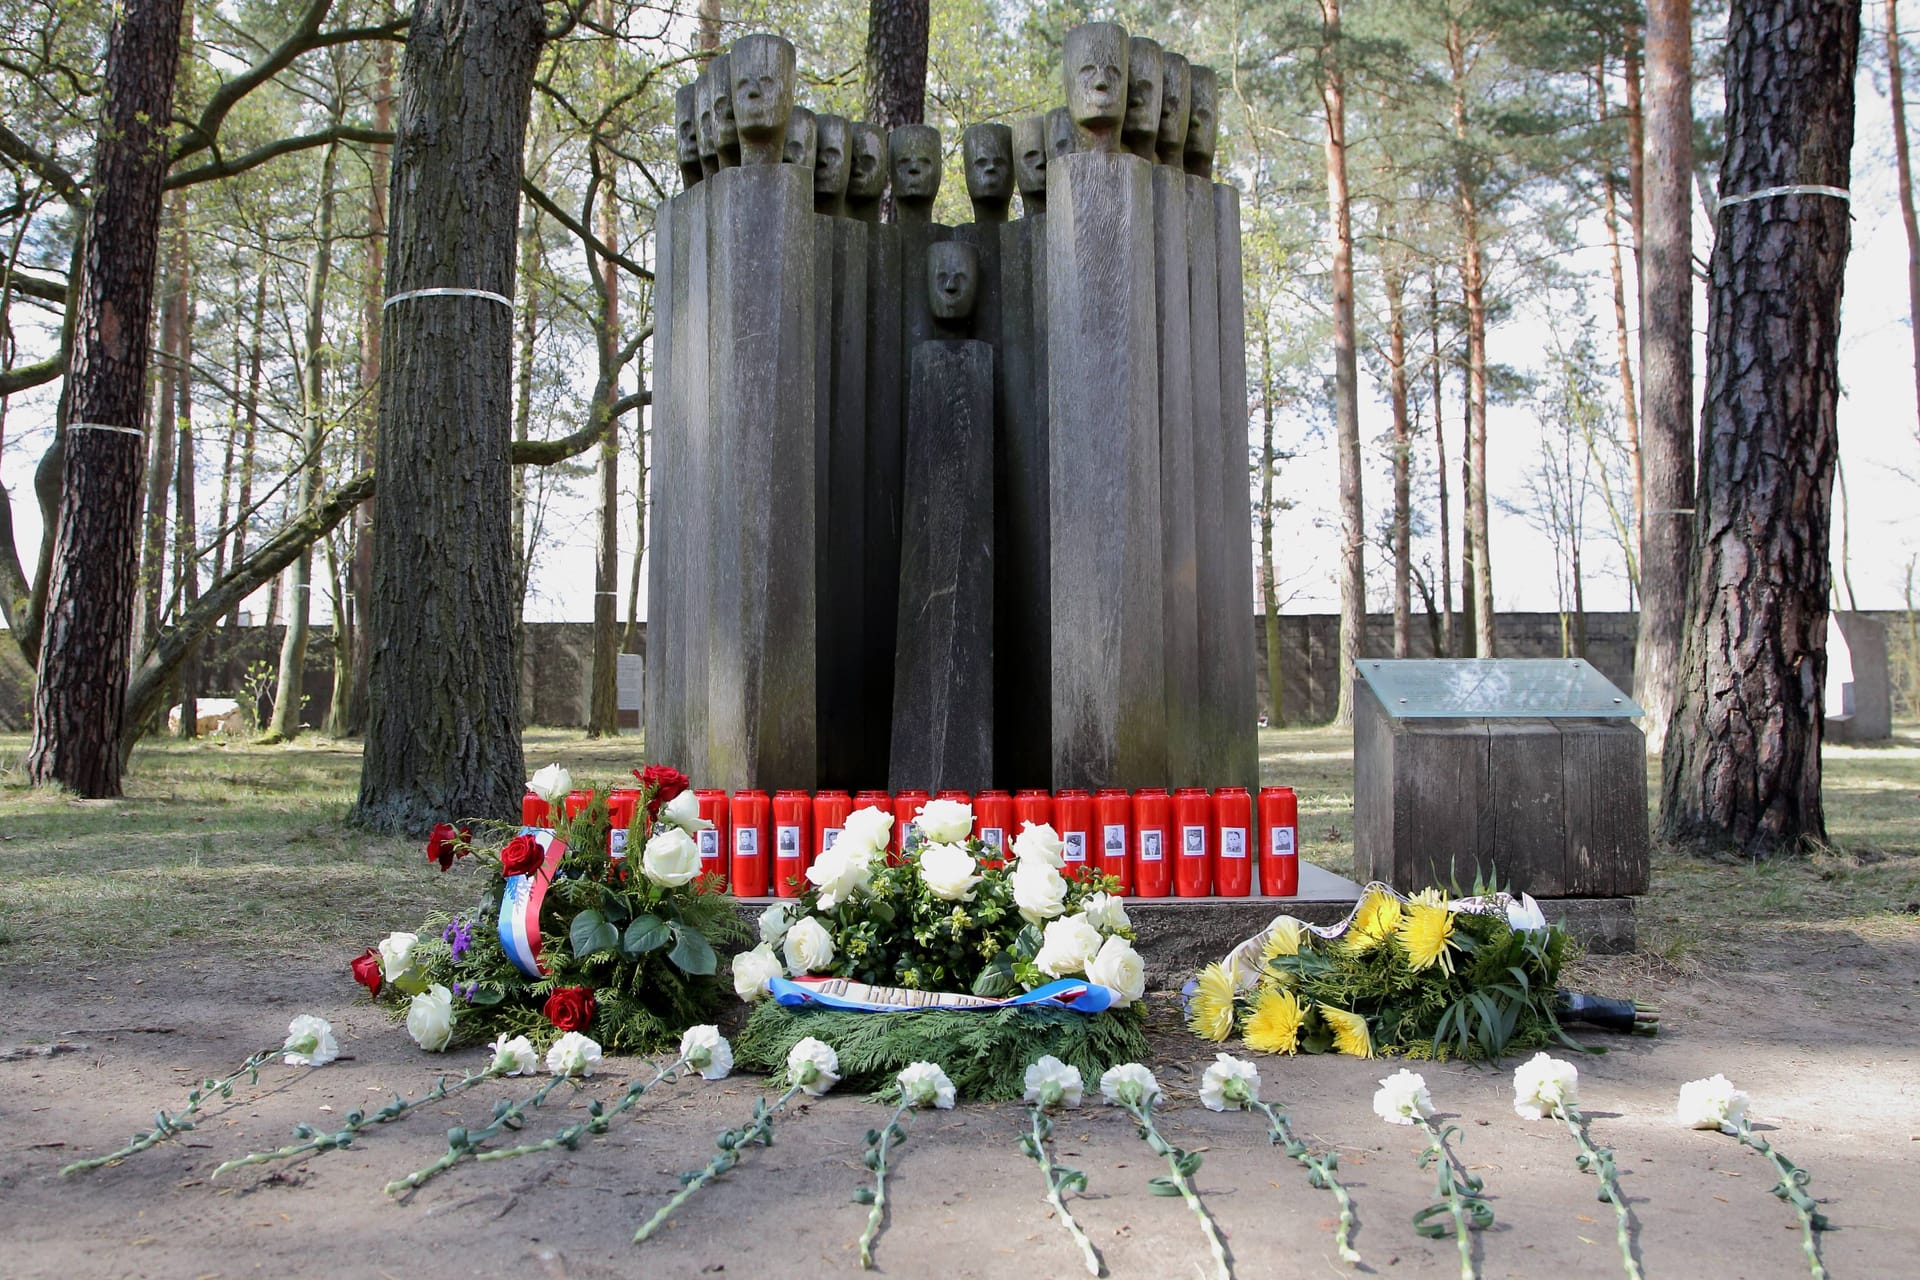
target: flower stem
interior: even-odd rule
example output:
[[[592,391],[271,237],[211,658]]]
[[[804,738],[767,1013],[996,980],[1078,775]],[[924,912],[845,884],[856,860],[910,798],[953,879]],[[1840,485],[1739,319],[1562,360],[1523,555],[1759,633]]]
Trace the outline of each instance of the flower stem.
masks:
[[[233,1085],[245,1075],[250,1083],[256,1080],[259,1067],[286,1049],[283,1044],[255,1052],[233,1073],[220,1080],[204,1079],[200,1087],[190,1092],[187,1106],[177,1113],[156,1110],[154,1127],[150,1131],[136,1136],[124,1147],[108,1155],[74,1162],[61,1169],[60,1176],[89,1171],[117,1162],[157,1144],[166,1138],[196,1128],[192,1117],[198,1114],[202,1104],[215,1097],[230,1098]]]
[[[1631,1280],[1642,1280],[1642,1273],[1633,1248],[1631,1215],[1619,1184],[1612,1149],[1594,1146],[1587,1130],[1588,1121],[1576,1106],[1561,1104],[1559,1114],[1580,1147],[1580,1153],[1576,1161],[1581,1170],[1594,1173],[1601,1183],[1600,1199],[1613,1205],[1616,1218],[1616,1233],[1626,1275]]]
[[[1419,1159],[1421,1166],[1434,1165],[1438,1197],[1435,1204],[1413,1216],[1416,1228],[1421,1234],[1436,1237],[1446,1233],[1444,1228],[1435,1229],[1425,1222],[1443,1208],[1450,1214],[1459,1253],[1462,1280],[1476,1280],[1477,1274],[1472,1255],[1470,1230],[1490,1226],[1493,1221],[1493,1210],[1479,1194],[1483,1185],[1479,1179],[1461,1167],[1447,1144],[1447,1137],[1458,1130],[1451,1127],[1437,1130],[1429,1119],[1416,1113],[1414,1118],[1429,1137],[1429,1146]]]
[[[303,1123],[294,1132],[305,1140],[270,1151],[254,1153],[224,1162],[211,1174],[214,1179],[232,1169],[297,1157],[312,1152],[323,1152],[348,1146],[360,1131],[372,1125],[390,1123],[398,1120],[417,1107],[446,1097],[501,1074],[490,1067],[480,1072],[470,1073],[449,1086],[446,1076],[440,1077],[432,1090],[415,1099],[397,1099],[371,1116],[359,1111],[349,1113],[345,1127],[333,1133],[317,1132]]]
[[[497,1103],[494,1120],[481,1130],[471,1131],[457,1127],[448,1131],[448,1151],[432,1164],[385,1185],[385,1193],[397,1197],[417,1188],[468,1156],[478,1154],[477,1148],[507,1128],[516,1127],[521,1117],[526,1111],[539,1107],[559,1084],[572,1077],[564,1075],[554,1075],[529,1097],[513,1102]]]
[[[1029,1105],[1031,1132],[1021,1137],[1020,1144],[1024,1153],[1041,1167],[1048,1185],[1047,1200],[1079,1249],[1088,1274],[1097,1278],[1105,1274],[1103,1263],[1091,1242],[1067,1208],[1063,1193],[1067,1190],[1085,1191],[1087,1180],[1083,1172],[1053,1163],[1047,1144],[1052,1134],[1052,1122],[1042,1107]]]
[[[1185,1151],[1167,1142],[1157,1131],[1152,1118],[1152,1101],[1150,1097],[1135,1101],[1123,1097],[1117,1101],[1136,1121],[1140,1135],[1156,1153],[1163,1155],[1167,1161],[1170,1172],[1164,1184],[1177,1190],[1197,1219],[1215,1265],[1215,1273],[1219,1280],[1231,1280],[1232,1270],[1222,1241],[1212,1220],[1191,1184],[1189,1175],[1200,1167],[1199,1155]]]
[[[632,1242],[636,1244],[644,1242],[689,1198],[714,1178],[734,1167],[741,1160],[744,1147],[754,1144],[770,1145],[772,1119],[805,1086],[795,1083],[787,1089],[770,1108],[763,1099],[757,1101],[752,1120],[740,1129],[724,1131],[717,1140],[720,1152],[705,1168],[683,1177],[684,1186],[636,1231]]]
[[[615,1119],[630,1109],[656,1084],[676,1078],[677,1072],[687,1065],[687,1058],[681,1057],[666,1067],[657,1069],[653,1079],[644,1083],[631,1082],[623,1095],[612,1107],[602,1112],[597,1101],[590,1105],[590,1118],[565,1127],[554,1135],[539,1142],[476,1154],[476,1160],[482,1162],[506,1159],[565,1146],[570,1150],[576,1149],[581,1137],[589,1133],[597,1135],[605,1133]]]
[[[1338,1157],[1333,1152],[1317,1157],[1293,1134],[1288,1113],[1267,1103],[1254,1100],[1250,1105],[1265,1115],[1269,1123],[1269,1143],[1280,1146],[1307,1170],[1310,1185],[1330,1191],[1335,1196],[1340,1211],[1335,1233],[1335,1241],[1341,1261],[1357,1265],[1362,1259],[1350,1242],[1356,1219],[1350,1194],[1337,1177]]]
[[[1771,1190],[1773,1194],[1793,1205],[1801,1220],[1803,1246],[1810,1268],[1811,1280],[1827,1280],[1828,1275],[1819,1253],[1817,1233],[1827,1228],[1827,1220],[1804,1189],[1811,1175],[1777,1150],[1766,1140],[1755,1136],[1743,1114],[1732,1131],[1740,1142],[1768,1159],[1780,1180]]]
[[[885,1127],[878,1132],[869,1157],[875,1178],[867,1225],[859,1240],[859,1251],[862,1269],[872,1269],[873,1265],[871,1245],[881,1228],[886,1206],[887,1152],[896,1139],[904,1139],[904,1133],[899,1127],[900,1120],[913,1106],[911,1101],[903,1099]]]

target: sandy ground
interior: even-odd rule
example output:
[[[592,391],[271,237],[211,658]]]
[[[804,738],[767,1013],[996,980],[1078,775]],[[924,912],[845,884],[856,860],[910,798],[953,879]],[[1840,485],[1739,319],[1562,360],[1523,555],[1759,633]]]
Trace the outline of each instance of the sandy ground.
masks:
[[[711,1134],[748,1116],[760,1080],[664,1085],[607,1136],[579,1150],[456,1168],[400,1205],[381,1185],[436,1158],[450,1124],[484,1125],[496,1100],[526,1092],[521,1082],[490,1083],[316,1160],[209,1179],[221,1159],[280,1144],[302,1119],[333,1128],[349,1108],[428,1088],[437,1069],[477,1066],[481,1050],[432,1061],[354,993],[336,956],[275,964],[229,954],[175,952],[147,961],[40,972],[21,957],[0,972],[0,1273],[10,1277],[463,1276],[566,1277],[825,1276],[855,1272],[864,1132],[886,1113],[858,1096],[829,1096],[781,1119],[775,1141],[693,1200],[653,1242],[631,1246],[631,1231],[711,1154]],[[1835,1278],[1920,1274],[1920,1019],[1920,928],[1866,945],[1854,937],[1750,973],[1649,982],[1665,1010],[1666,1033],[1581,1062],[1583,1094],[1597,1140],[1616,1147],[1648,1276],[1705,1280],[1806,1276],[1791,1208],[1769,1195],[1767,1166],[1729,1138],[1677,1129],[1670,1115],[1681,1082],[1723,1070],[1754,1095],[1754,1111],[1783,1150],[1806,1166],[1835,1226],[1823,1250]],[[891,1180],[894,1210],[876,1251],[880,1271],[896,1276],[1041,1277],[1075,1275],[1078,1256],[1043,1204],[1040,1173],[1015,1147],[1025,1117],[1017,1105],[917,1114]],[[1534,1278],[1620,1275],[1610,1212],[1572,1163],[1573,1143],[1559,1127],[1515,1118],[1507,1071],[1427,1065],[1435,1101],[1462,1124],[1461,1155],[1486,1181],[1498,1222],[1475,1243],[1484,1276]],[[1163,1110],[1163,1132],[1206,1156],[1197,1180],[1244,1277],[1340,1274],[1330,1243],[1333,1203],[1268,1143],[1254,1118],[1203,1111],[1194,1092],[1209,1051],[1162,1011],[1153,1065],[1174,1099]],[[1385,1126],[1370,1112],[1371,1089],[1390,1063],[1262,1059],[1266,1095],[1289,1104],[1301,1134],[1337,1147],[1360,1214],[1365,1274],[1449,1277],[1459,1274],[1452,1242],[1420,1239],[1408,1221],[1432,1191],[1415,1130]],[[1090,1193],[1073,1207],[1116,1278],[1204,1275],[1201,1238],[1182,1201],[1150,1196],[1145,1180],[1162,1170],[1121,1113],[1091,1104],[1061,1122],[1058,1158],[1089,1173]],[[201,1074],[223,1074],[306,1010],[333,1020],[348,1058],[317,1072],[273,1065],[185,1137],[88,1176],[59,1179],[63,1163],[116,1148],[160,1106],[176,1108]],[[617,1061],[580,1090],[558,1092],[524,1132],[537,1138],[582,1115],[589,1098],[613,1099],[638,1063]]]

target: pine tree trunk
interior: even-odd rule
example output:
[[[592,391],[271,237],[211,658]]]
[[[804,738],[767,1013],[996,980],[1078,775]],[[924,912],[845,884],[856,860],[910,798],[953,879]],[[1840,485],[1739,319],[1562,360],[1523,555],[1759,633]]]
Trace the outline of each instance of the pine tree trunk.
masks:
[[[1463,574],[1463,590],[1472,592],[1475,652],[1482,659],[1496,656],[1495,616],[1490,563],[1490,539],[1487,482],[1487,380],[1485,272],[1479,224],[1477,182],[1463,156],[1455,179],[1462,244],[1461,272],[1467,312],[1467,473],[1464,545],[1472,560],[1471,574]],[[1450,21],[1446,39],[1453,85],[1453,121],[1456,139],[1464,146],[1468,137],[1466,99],[1466,53],[1463,33],[1456,21]]]
[[[1329,212],[1335,391],[1335,428],[1339,468],[1341,535],[1339,678],[1335,723],[1344,725],[1352,723],[1354,671],[1365,650],[1366,604],[1364,565],[1365,530],[1358,414],[1357,358],[1353,290],[1353,245],[1347,171],[1345,111],[1339,0],[1321,0],[1324,67],[1322,93],[1325,112],[1325,151]]]
[[[1477,632],[1477,613],[1474,589],[1473,544],[1467,527],[1470,523],[1468,502],[1472,493],[1470,451],[1472,411],[1472,381],[1467,375],[1467,368],[1464,359],[1461,365],[1462,407],[1462,439],[1459,480],[1462,497],[1462,524],[1460,542],[1461,625],[1456,652],[1457,656],[1472,656]]]
[[[186,215],[184,190],[176,190],[166,201],[165,223],[166,261],[160,287],[160,354],[154,388],[155,424],[146,473],[145,531],[141,565],[142,603],[133,638],[133,649],[137,652],[158,629],[166,590],[166,569],[171,491],[175,470],[177,387],[183,372],[181,333],[185,323],[185,275],[187,268],[182,232]]]
[[[181,272],[182,312],[178,351],[179,363],[176,390],[177,450],[174,502],[175,510],[173,613],[176,618],[199,600],[199,568],[197,550],[197,511],[192,396],[193,313],[191,265],[184,218],[175,228]],[[199,643],[191,645],[179,673],[180,739],[197,738],[197,695],[200,678]]]
[[[1382,278],[1389,306],[1389,395],[1392,418],[1393,461],[1393,500],[1392,533],[1394,585],[1394,657],[1403,659],[1411,656],[1411,531],[1410,490],[1411,436],[1406,358],[1406,332],[1404,308],[1405,272],[1397,251],[1390,247]]]
[[[246,384],[242,440],[240,448],[240,470],[231,556],[232,563],[239,564],[244,558],[248,525],[251,517],[253,476],[255,470],[262,362],[262,345],[266,290],[266,274],[264,257],[256,281]],[[231,629],[239,625],[237,601],[224,624]]]
[[[721,0],[698,0],[695,49],[705,52],[719,52],[723,17]]]
[[[538,260],[540,210],[529,202],[524,209],[525,221],[518,232],[519,274],[528,287],[520,303],[520,317],[516,341],[513,436],[516,443],[529,439],[534,361],[540,320],[539,294],[531,285]],[[510,477],[511,533],[513,544],[513,579],[511,593],[513,617],[514,670],[524,672],[524,607],[530,580],[532,550],[526,529],[526,467],[513,466]],[[523,723],[533,716],[533,682],[522,680],[521,701]]]
[[[1455,653],[1451,569],[1451,548],[1448,473],[1444,425],[1444,365],[1442,355],[1438,278],[1430,276],[1431,364],[1432,399],[1438,502],[1440,595],[1439,604],[1441,633],[1435,656],[1446,657]]]
[[[1915,353],[1916,403],[1920,405],[1920,220],[1917,220],[1904,95],[1902,54],[1898,27],[1897,0],[1886,0],[1886,48],[1899,200],[1908,251],[1908,278],[1910,329]]]
[[[387,306],[379,425],[368,730],[355,822],[377,830],[421,832],[455,816],[511,817],[525,788],[518,673],[514,659],[514,549],[510,543],[513,309],[483,296],[409,298]],[[390,298],[423,288],[455,287],[513,297],[518,199],[534,72],[546,37],[538,0],[418,0],[408,34],[395,134],[387,278]]]
[[[1702,425],[1695,561],[1676,699],[1663,764],[1662,836],[1691,846],[1736,848],[1752,855],[1799,848],[1825,837],[1820,763],[1830,567],[1830,503],[1837,453],[1838,346],[1841,299],[1850,232],[1848,203],[1822,193],[1743,197],[1786,184],[1849,187],[1860,0],[1737,0],[1731,11],[1726,50],[1727,139],[1709,291],[1707,384]]]
[[[1274,397],[1275,393],[1270,332],[1270,317],[1263,306],[1261,314],[1262,422],[1262,446],[1260,470],[1260,525],[1262,568],[1262,597],[1269,697],[1269,724],[1276,728],[1285,726],[1284,667],[1280,652],[1279,606],[1274,553],[1275,473],[1274,435],[1275,431]]]
[[[884,130],[924,122],[929,30],[929,0],[869,0],[869,23],[865,48],[866,119]]]
[[[1644,710],[1648,750],[1659,752],[1675,705],[1675,681],[1687,611],[1688,574],[1693,545],[1692,305],[1691,208],[1692,150],[1690,0],[1650,0],[1648,7],[1646,85],[1645,261],[1642,282],[1642,504],[1640,508],[1640,605],[1635,659],[1635,698]]]
[[[618,476],[620,447],[618,423],[608,422],[599,446],[595,511],[597,528],[592,659],[587,734],[589,738],[618,735],[618,602],[617,587],[619,512]],[[600,415],[610,415],[612,403],[619,398],[616,363],[620,337],[618,267],[609,260],[601,264],[600,363]],[[612,186],[609,182],[600,208],[600,233],[603,243],[616,244],[618,228]]]
[[[34,785],[61,784],[91,799],[121,795],[120,731],[127,686],[129,630],[136,604],[145,378],[166,150],[163,123],[170,119],[182,14],[182,0],[123,0],[110,30],[103,80],[103,114],[94,156],[95,200],[84,219],[85,254],[72,288],[77,330],[65,394],[70,405],[61,451],[62,492],[56,519],[33,704],[34,731],[25,769]]]

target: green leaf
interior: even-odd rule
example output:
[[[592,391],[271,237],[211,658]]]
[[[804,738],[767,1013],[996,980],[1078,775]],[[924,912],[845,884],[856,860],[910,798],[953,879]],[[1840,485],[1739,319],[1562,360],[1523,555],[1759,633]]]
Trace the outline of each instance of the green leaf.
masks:
[[[625,952],[631,956],[646,954],[665,946],[672,935],[671,925],[653,914],[643,914],[636,917],[627,927],[622,945]]]
[[[619,944],[619,937],[615,929],[598,911],[589,909],[580,911],[573,919],[570,930],[570,942],[576,958],[583,959],[598,952],[614,950]]]
[[[1168,1177],[1162,1176],[1150,1179],[1148,1184],[1151,1193],[1156,1196],[1177,1197],[1183,1194],[1179,1187]]]
[[[500,1004],[504,998],[504,993],[497,988],[489,986],[482,986],[476,988],[468,998],[468,1003],[477,1006],[488,1007]]]
[[[671,963],[683,972],[693,976],[713,975],[717,967],[717,958],[713,949],[702,934],[689,927],[676,925],[670,928],[676,941],[668,957]]]

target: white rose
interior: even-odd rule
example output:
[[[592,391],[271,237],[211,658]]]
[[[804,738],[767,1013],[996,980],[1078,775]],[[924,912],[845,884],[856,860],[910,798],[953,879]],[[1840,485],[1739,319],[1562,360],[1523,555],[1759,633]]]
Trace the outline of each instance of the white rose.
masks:
[[[1112,1007],[1119,1008],[1132,1004],[1144,996],[1146,976],[1144,962],[1135,949],[1127,940],[1116,936],[1107,938],[1102,944],[1097,954],[1085,965],[1085,975],[1089,981],[1107,988],[1114,996]]]
[[[983,878],[976,873],[976,860],[961,846],[951,843],[934,843],[921,846],[919,854],[920,874],[929,891],[942,900],[966,902],[974,899],[973,887]]]
[[[1149,1069],[1138,1063],[1118,1065],[1108,1069],[1101,1078],[1100,1088],[1107,1103],[1144,1107],[1162,1094],[1157,1081]]]
[[[1380,1081],[1381,1087],[1374,1096],[1373,1108],[1379,1117],[1390,1124],[1412,1125],[1434,1113],[1430,1094],[1421,1075],[1402,1068],[1393,1075]]]
[[[397,931],[390,934],[378,944],[383,979],[390,983],[396,984],[410,977],[414,949],[418,939],[415,933]]]
[[[1083,1092],[1083,1081],[1079,1069],[1052,1055],[1045,1055],[1026,1068],[1024,1101],[1046,1108],[1059,1106],[1074,1107],[1081,1103]]]
[[[735,1059],[730,1044],[713,1024],[691,1026],[681,1037],[679,1053],[705,1079],[711,1081],[725,1078],[731,1071]]]
[[[435,983],[426,991],[412,996],[406,1018],[406,1024],[409,1034],[422,1049],[431,1052],[443,1052],[450,1042],[454,1023],[451,992],[443,985]]]
[[[1082,903],[1082,910],[1092,924],[1105,935],[1132,928],[1130,920],[1119,897],[1100,892],[1090,896]]]
[[[786,972],[770,945],[764,943],[760,947],[735,954],[731,963],[736,994],[750,1002],[766,994],[768,979],[786,976]]]
[[[660,808],[660,819],[690,834],[712,829],[715,824],[699,815],[699,801],[697,795],[690,789],[682,792]]]
[[[1016,863],[1011,879],[1015,901],[1023,917],[1037,925],[1062,913],[1067,890],[1066,882],[1055,867],[1039,860],[1024,860]]]
[[[291,1021],[283,1048],[285,1065],[320,1067],[339,1057],[338,1045],[329,1022],[315,1015],[301,1014]]]
[[[1223,1052],[1216,1055],[1216,1060],[1205,1069],[1200,1090],[1201,1101],[1206,1108],[1218,1112],[1230,1109],[1245,1109],[1259,1097],[1259,1073],[1255,1064]]]
[[[850,814],[843,825],[840,835],[834,845],[849,844],[849,850],[859,847],[872,852],[885,849],[890,841],[895,816],[878,807],[868,806]]]
[[[796,1043],[790,1051],[787,1060],[787,1071],[789,1083],[816,1097],[826,1094],[839,1079],[837,1054],[832,1047],[813,1037],[807,1037]]]
[[[1035,959],[1036,966],[1050,977],[1059,978],[1085,971],[1088,962],[1097,955],[1102,944],[1101,935],[1087,920],[1083,913],[1053,921],[1045,927],[1043,944]]]
[[[642,857],[643,872],[648,879],[666,888],[676,888],[687,884],[701,873],[701,860],[698,845],[684,829],[675,826],[659,828],[647,842]]]
[[[835,957],[835,946],[830,934],[817,918],[808,916],[789,928],[784,938],[784,953],[788,970],[794,974],[826,971]]]
[[[549,1072],[557,1076],[591,1076],[595,1065],[602,1060],[602,1048],[597,1042],[578,1032],[566,1032],[552,1045],[546,1054],[546,1065]]]
[[[523,1035],[508,1038],[503,1035],[490,1044],[491,1058],[489,1069],[497,1073],[512,1076],[537,1074],[540,1066],[539,1055],[527,1037]]]
[[[791,901],[781,900],[770,905],[762,914],[758,922],[758,931],[762,942],[770,946],[779,946],[794,921],[796,907]]]
[[[845,831],[806,871],[806,878],[819,889],[817,904],[822,910],[829,910],[857,891],[865,889],[870,883],[875,850],[867,846],[857,837],[851,840]]]
[[[1577,1106],[1577,1069],[1570,1063],[1550,1056],[1544,1052],[1537,1052],[1534,1057],[1516,1068],[1514,1074],[1514,1109],[1521,1118],[1535,1120],[1562,1115],[1563,1108]]]
[[[1013,854],[1020,863],[1035,862],[1057,869],[1064,865],[1064,845],[1058,834],[1050,824],[1035,825],[1030,822],[1023,822],[1021,831],[1013,843]]]
[[[1677,1115],[1681,1123],[1695,1129],[1714,1129],[1730,1133],[1736,1131],[1738,1122],[1745,1113],[1749,1104],[1749,1096],[1734,1087],[1722,1073],[1709,1078],[1688,1082],[1680,1088]]]
[[[939,1109],[953,1109],[956,1099],[955,1087],[940,1065],[918,1060],[902,1070],[897,1075],[903,1101],[917,1107],[933,1107]]]
[[[973,825],[973,813],[969,805],[953,800],[935,799],[926,803],[915,821],[925,841],[949,844],[962,842],[970,836]]]
[[[527,789],[544,800],[551,806],[558,809],[572,789],[572,779],[569,771],[558,763],[552,763],[537,771],[527,784]]]

